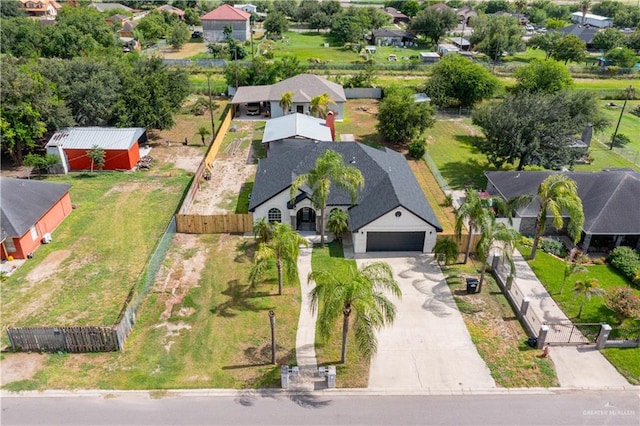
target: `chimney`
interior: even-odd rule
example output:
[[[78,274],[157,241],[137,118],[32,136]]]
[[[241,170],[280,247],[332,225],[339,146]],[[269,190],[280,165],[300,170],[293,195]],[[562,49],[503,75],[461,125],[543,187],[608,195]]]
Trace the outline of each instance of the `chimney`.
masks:
[[[582,142],[586,144],[588,148],[589,147],[591,142],[593,131],[592,124],[588,123],[583,131],[581,138]]]
[[[330,128],[331,134],[331,140],[335,142],[335,116],[333,111],[329,111],[327,114],[326,119],[326,123],[324,124]]]

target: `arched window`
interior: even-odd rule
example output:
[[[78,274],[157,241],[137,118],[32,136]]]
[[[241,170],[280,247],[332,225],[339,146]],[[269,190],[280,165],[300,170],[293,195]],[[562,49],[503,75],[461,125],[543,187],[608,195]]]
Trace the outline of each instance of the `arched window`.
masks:
[[[278,208],[273,208],[268,211],[268,222],[271,223],[276,223],[274,222],[280,223],[281,221],[281,212]]]

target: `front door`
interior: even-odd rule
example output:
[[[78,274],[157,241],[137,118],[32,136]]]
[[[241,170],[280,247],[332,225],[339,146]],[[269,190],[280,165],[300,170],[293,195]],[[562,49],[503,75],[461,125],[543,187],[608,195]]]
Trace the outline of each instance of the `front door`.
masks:
[[[302,105],[297,105],[296,108],[296,112],[299,113],[303,114],[304,112],[304,106]]]
[[[300,209],[297,213],[296,218],[297,230],[302,231],[316,231],[316,214],[313,208],[305,207]]]

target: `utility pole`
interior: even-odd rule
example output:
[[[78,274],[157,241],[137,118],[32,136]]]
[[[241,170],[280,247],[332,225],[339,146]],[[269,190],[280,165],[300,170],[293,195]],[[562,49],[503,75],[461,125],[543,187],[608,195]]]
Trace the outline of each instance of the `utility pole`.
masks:
[[[276,349],[275,326],[275,313],[272,309],[268,313],[270,321],[271,331],[271,362],[272,364],[276,364]]]
[[[211,70],[206,72],[208,87],[209,108],[210,114],[210,118],[212,130],[212,138],[216,139],[215,138],[215,127],[213,114],[212,95],[210,82],[211,74]]]
[[[629,85],[626,92],[626,97],[622,107],[621,111],[614,133],[613,132],[610,148],[610,150],[613,150],[614,145],[617,134],[623,115],[627,102],[630,96],[633,89],[632,85]]]

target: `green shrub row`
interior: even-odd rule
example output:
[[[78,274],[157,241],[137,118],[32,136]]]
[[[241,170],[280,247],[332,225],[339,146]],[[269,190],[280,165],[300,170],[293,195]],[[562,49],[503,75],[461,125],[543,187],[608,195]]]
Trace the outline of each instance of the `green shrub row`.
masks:
[[[640,285],[640,254],[632,248],[623,246],[615,248],[610,254],[608,261],[615,268],[619,271],[632,282],[637,285]]]

